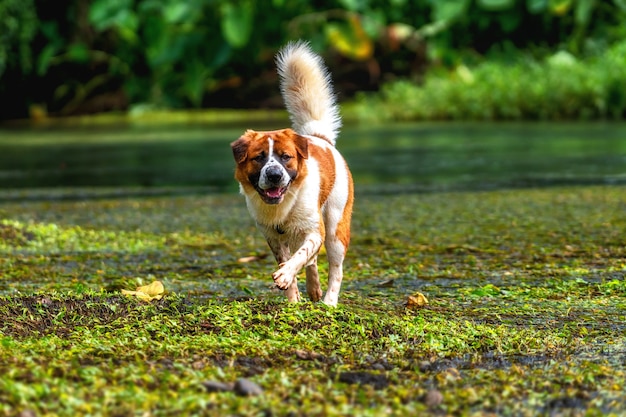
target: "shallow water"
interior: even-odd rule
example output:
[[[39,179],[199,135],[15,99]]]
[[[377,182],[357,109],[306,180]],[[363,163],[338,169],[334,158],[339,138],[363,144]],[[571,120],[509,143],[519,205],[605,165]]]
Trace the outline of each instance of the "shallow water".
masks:
[[[513,124],[408,123],[402,124],[367,126],[345,126],[337,144],[351,166],[359,192],[390,193],[460,189],[480,189],[567,184],[626,184],[626,124],[608,123],[521,123]],[[277,126],[260,126],[232,125],[224,127],[195,124],[167,126],[134,125],[102,127],[33,128],[16,130],[0,129],[0,188],[102,186],[115,187],[188,186],[222,192],[238,190],[232,177],[233,165],[229,144],[247,128],[270,129]]]

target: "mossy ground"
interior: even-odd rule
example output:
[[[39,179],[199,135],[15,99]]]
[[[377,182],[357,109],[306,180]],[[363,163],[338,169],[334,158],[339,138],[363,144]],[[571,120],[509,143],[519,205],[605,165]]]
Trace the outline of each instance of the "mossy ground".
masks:
[[[239,195],[116,196],[91,190],[56,191],[52,200],[44,193],[0,194],[0,316],[0,416],[26,411],[39,415],[415,415],[423,412],[438,415],[623,415],[626,411],[626,215],[626,187],[573,187],[540,189],[382,196],[357,194],[352,245],[345,266],[344,288],[337,309],[314,303],[287,304],[281,293],[271,288],[272,260]],[[233,392],[206,392],[203,381],[231,382],[246,377],[263,387],[263,395],[242,398]],[[163,281],[168,292],[162,300],[148,303],[120,294],[122,288],[131,289],[156,279]],[[406,309],[405,300],[418,290],[431,301],[425,308]],[[441,392],[441,402],[424,397],[432,389]],[[257,256],[252,262],[240,263],[239,257]]]

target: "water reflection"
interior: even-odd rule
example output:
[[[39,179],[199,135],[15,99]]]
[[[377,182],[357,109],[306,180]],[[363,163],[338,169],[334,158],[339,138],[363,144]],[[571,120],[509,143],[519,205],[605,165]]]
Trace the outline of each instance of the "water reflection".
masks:
[[[377,192],[443,189],[474,189],[561,184],[626,182],[626,125],[608,124],[442,124],[414,125],[389,126],[367,130],[362,127],[348,131],[347,156],[352,168],[357,174],[363,187]]]
[[[337,144],[350,164],[359,192],[387,193],[456,189],[476,189],[573,183],[626,183],[626,124],[493,124],[423,123],[345,127]],[[177,125],[164,127],[72,128],[38,130],[0,131],[0,188],[101,186],[116,187],[201,187],[205,190],[235,192],[237,188],[232,178],[233,164],[229,144],[249,126],[221,127],[194,125]]]

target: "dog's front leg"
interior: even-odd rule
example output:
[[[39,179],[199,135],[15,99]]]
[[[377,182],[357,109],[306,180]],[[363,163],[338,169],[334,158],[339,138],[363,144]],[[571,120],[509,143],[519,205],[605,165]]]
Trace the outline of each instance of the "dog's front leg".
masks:
[[[290,257],[289,246],[288,248],[287,242],[282,241],[270,235],[266,235],[266,240],[273,254],[275,259],[279,265],[287,261]]]
[[[284,264],[288,259],[289,261],[290,253],[289,248],[286,242],[276,238],[270,235],[267,235],[266,238],[268,244],[275,258],[279,265]],[[286,290],[286,295],[289,302],[296,302],[300,301],[300,294],[297,285],[297,280],[295,276],[290,285],[286,288],[280,288]]]
[[[322,245],[322,236],[318,233],[309,233],[305,238],[300,248],[286,261],[280,264],[280,268],[278,271],[274,272],[272,276],[277,287],[283,289],[287,289],[295,281],[297,273],[306,265],[310,263],[317,255]]]

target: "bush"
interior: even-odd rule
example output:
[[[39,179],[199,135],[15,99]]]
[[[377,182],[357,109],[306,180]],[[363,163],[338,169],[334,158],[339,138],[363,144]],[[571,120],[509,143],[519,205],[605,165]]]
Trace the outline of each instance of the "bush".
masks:
[[[536,120],[589,119],[623,118],[626,114],[626,42],[620,42],[599,56],[581,61],[566,53],[559,53],[541,62],[530,60],[509,64],[494,62],[485,62],[470,70],[461,64],[453,72],[429,74],[421,85],[405,80],[389,83],[377,94],[359,96],[356,112],[359,118],[367,120],[415,120],[438,119],[503,120],[527,119]]]
[[[274,107],[278,102],[273,57],[278,47],[290,40],[301,38],[309,40],[316,51],[322,52],[331,68],[341,97],[350,97],[357,90],[377,90],[382,82],[402,76],[421,76],[434,65],[455,66],[465,57],[519,56],[521,50],[528,54],[544,54],[562,48],[577,56],[602,51],[610,44],[626,38],[626,1],[561,0],[354,0],[192,0],[0,0],[0,96],[11,98],[0,102],[0,119],[30,116],[67,115],[126,109],[219,107],[224,108]],[[496,117],[501,112],[508,117],[521,117],[518,106],[499,109],[495,113],[481,105],[484,95],[469,96],[451,91],[463,104],[465,99],[482,118]],[[614,85],[610,103],[619,102],[623,96],[618,84]],[[505,85],[512,81],[501,77],[498,82]],[[514,91],[505,93],[515,103]],[[460,111],[461,106],[448,109],[454,114]]]

